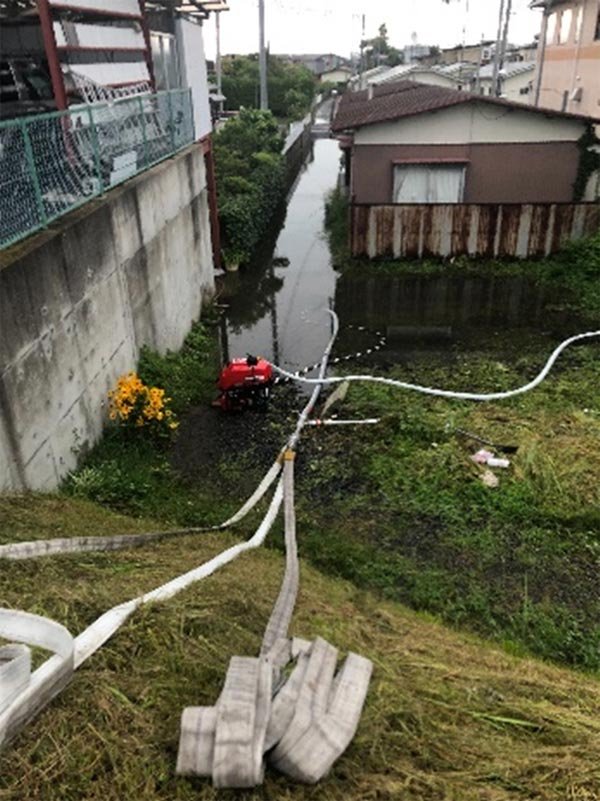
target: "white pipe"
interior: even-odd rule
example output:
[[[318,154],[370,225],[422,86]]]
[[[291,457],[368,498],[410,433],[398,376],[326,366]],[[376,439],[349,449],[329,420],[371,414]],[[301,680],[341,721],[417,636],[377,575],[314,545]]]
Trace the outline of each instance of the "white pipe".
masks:
[[[271,365],[276,372],[297,382],[309,385],[317,384],[330,385],[347,381],[362,381],[381,384],[416,391],[424,394],[460,400],[491,401],[504,399],[528,392],[538,386],[547,376],[562,351],[575,342],[594,337],[600,337],[600,330],[575,335],[563,341],[551,354],[544,367],[536,377],[528,383],[515,389],[501,392],[485,393],[464,392],[432,388],[377,376],[363,375],[355,375],[324,379],[309,379],[297,376],[284,370],[276,365]]]
[[[44,662],[30,677],[26,675],[27,663],[20,667],[18,682],[19,694],[10,694],[7,685],[5,700],[8,704],[0,715],[0,749],[67,684],[75,670],[104,644],[126,621],[137,608],[145,603],[167,600],[196,582],[208,576],[246,551],[262,545],[277,516],[283,497],[283,487],[280,479],[266,515],[251,539],[228,548],[209,561],[168,582],[149,592],[114,607],[103,614],[79,635],[74,640],[66,629],[54,621],[24,612],[0,608],[0,634],[3,638],[44,647],[55,652],[54,656]]]
[[[371,425],[380,423],[380,418],[371,418],[352,420],[342,420],[329,418],[327,419],[317,419],[308,421],[308,425],[320,427],[321,426],[328,426],[361,425]]]

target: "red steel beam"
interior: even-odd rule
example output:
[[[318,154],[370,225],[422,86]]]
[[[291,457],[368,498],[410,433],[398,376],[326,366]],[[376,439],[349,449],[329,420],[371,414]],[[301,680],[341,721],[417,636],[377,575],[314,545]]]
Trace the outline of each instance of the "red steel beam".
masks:
[[[82,7],[74,5],[70,5],[68,2],[60,3],[56,0],[53,3],[53,7],[58,11],[71,11],[83,14],[88,14],[102,16],[118,17],[119,18],[141,21],[141,15],[128,12],[124,12],[116,10],[109,10],[101,8],[89,7]]]
[[[142,52],[146,52],[146,47],[127,47],[93,46],[57,45],[57,50],[60,52]]]
[[[62,110],[66,109],[68,105],[63,73],[62,72],[58,55],[56,41],[54,34],[52,17],[49,5],[48,0],[37,0],[37,4],[44,44],[45,51],[48,62],[54,97],[57,109]]]

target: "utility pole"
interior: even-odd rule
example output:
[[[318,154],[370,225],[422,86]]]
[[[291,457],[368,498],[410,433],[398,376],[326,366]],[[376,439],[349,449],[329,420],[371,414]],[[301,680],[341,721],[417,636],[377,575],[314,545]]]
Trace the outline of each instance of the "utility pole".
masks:
[[[267,58],[265,46],[265,19],[264,0],[259,0],[259,61],[260,83],[260,110],[267,110],[269,109],[268,100],[267,71]]]
[[[537,66],[537,74],[535,88],[534,105],[539,107],[543,73],[545,63],[547,31],[549,12],[548,6],[543,7],[542,27],[538,43]]]
[[[221,12],[217,11],[215,14],[216,30],[216,62],[215,66],[216,68],[217,90],[219,96],[222,96],[222,68],[221,57],[220,34],[220,16]],[[220,99],[218,104],[219,116],[223,114],[223,103]]]
[[[506,12],[502,41],[501,51],[499,61],[499,71],[503,69],[508,45],[508,36],[512,4],[512,0],[507,0]],[[498,88],[500,90],[500,80]],[[501,94],[499,90],[497,94]]]
[[[483,64],[484,35],[482,32],[481,38],[479,56],[477,69],[475,86],[474,90],[477,95],[481,94],[480,93],[481,83],[481,72]]]
[[[361,35],[360,50],[359,81],[359,89],[366,88],[362,86],[363,80],[362,75],[365,70],[364,57],[365,28],[365,14],[362,14],[362,26]]]
[[[491,91],[494,96],[498,96],[499,80],[499,66],[500,52],[502,44],[502,28],[504,16],[504,0],[500,0],[500,4],[498,28],[494,57]]]

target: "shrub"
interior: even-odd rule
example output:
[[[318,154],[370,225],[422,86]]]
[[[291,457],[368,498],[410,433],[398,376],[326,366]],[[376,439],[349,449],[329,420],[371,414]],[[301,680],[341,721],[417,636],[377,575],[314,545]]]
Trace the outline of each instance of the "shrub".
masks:
[[[78,471],[70,474],[65,484],[65,490],[72,496],[82,498],[109,505],[113,508],[130,510],[138,506],[141,501],[148,496],[151,490],[151,484],[142,478],[123,469],[117,460],[108,460],[97,464],[85,466]]]
[[[237,265],[248,260],[257,244],[271,223],[273,213],[282,200],[284,190],[285,166],[283,158],[280,153],[283,143],[277,123],[271,113],[245,108],[238,117],[228,122],[215,137],[215,157],[219,199],[220,222],[225,260],[228,265]]]

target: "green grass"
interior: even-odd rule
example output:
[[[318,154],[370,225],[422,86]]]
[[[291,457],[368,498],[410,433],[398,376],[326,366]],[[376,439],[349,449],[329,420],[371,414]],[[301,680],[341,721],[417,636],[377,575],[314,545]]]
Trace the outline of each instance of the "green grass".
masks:
[[[263,789],[246,793],[217,793],[208,783],[174,777],[180,711],[186,705],[215,703],[231,654],[255,655],[283,573],[281,526],[275,528],[264,549],[246,556],[167,603],[143,609],[77,673],[70,687],[0,756],[0,801],[163,801],[222,798],[348,801],[526,801],[594,800],[600,797],[600,582],[600,413],[598,344],[567,350],[546,382],[534,392],[492,405],[450,402],[372,385],[352,385],[345,402],[334,409],[340,416],[383,416],[379,427],[305,430],[297,463],[298,538],[303,559],[300,595],[292,631],[301,636],[323,635],[344,651],[353,649],[374,659],[375,673],[358,736],[327,780],[314,788],[295,785],[269,771]],[[183,423],[171,445],[112,428],[55,496],[24,495],[0,498],[0,542],[66,536],[124,533],[221,522],[245,500],[281,446],[296,417],[299,400],[291,388],[280,387],[268,414],[223,416],[208,407],[218,366],[215,330],[209,325],[195,328],[179,355],[144,352],[139,370],[144,381],[165,386]],[[54,617],[76,634],[108,608],[180,574],[251,534],[265,509],[265,502],[234,532],[180,537],[129,551],[76,555],[1,565],[0,604]],[[520,385],[535,375],[555,341],[543,335],[520,341],[510,331],[471,350],[407,360],[386,374],[435,386],[489,390]],[[456,426],[520,447],[496,489],[486,488],[470,456],[478,446],[455,435]],[[578,674],[549,663],[579,667]]]
[[[600,792],[600,684],[589,677],[496,650],[474,636],[453,632],[424,616],[357,588],[353,583],[328,577],[304,561],[301,567],[301,589],[291,631],[300,636],[324,636],[344,652],[352,649],[374,659],[374,674],[357,737],[328,777],[314,788],[295,784],[268,769],[264,786],[253,792],[216,792],[208,781],[177,778],[174,773],[181,710],[188,705],[215,703],[230,656],[256,654],[284,570],[281,555],[268,547],[244,556],[168,602],[143,608],[76,673],[69,687],[23,731],[0,758],[0,800],[9,801],[163,801],[227,798],[248,800],[407,801],[489,801],[596,799]],[[3,604],[54,617],[77,633],[106,609],[199,564],[250,532],[252,521],[235,534],[196,535],[111,554],[93,553],[2,564],[0,594]],[[126,518],[79,499],[27,496],[0,499],[0,520],[7,539],[23,540],[43,536],[99,535],[156,528],[160,521]],[[281,523],[271,534],[271,543],[281,543]],[[305,537],[306,522],[300,521],[299,536]]]
[[[600,556],[600,411],[597,387],[599,378],[597,345],[566,354],[559,368],[538,391],[509,401],[477,405],[445,401],[368,385],[352,385],[341,417],[384,415],[384,422],[376,428],[357,429],[351,438],[331,429],[320,431],[317,448],[315,438],[302,454],[309,470],[300,480],[299,491],[309,526],[300,548],[321,568],[441,617],[452,625],[470,628],[515,649],[600,672],[600,593],[597,579]],[[517,386],[534,373],[534,360],[522,358],[518,368],[491,369],[485,354],[472,354],[464,363],[419,365],[419,379],[431,386],[488,388]],[[482,433],[494,441],[513,442],[520,447],[508,471],[497,470],[500,486],[491,490],[481,482],[481,470],[469,458],[480,446],[453,433],[455,427]],[[395,369],[390,374],[411,380],[410,370]]]
[[[568,349],[544,385],[526,395],[491,405],[453,402],[371,385],[353,385],[339,415],[352,417],[384,415],[384,422],[375,428],[308,430],[302,442],[298,467],[298,510],[303,522],[300,552],[324,571],[434,615],[449,624],[489,637],[513,652],[532,654],[594,672],[600,671],[600,483],[600,427],[598,345]],[[279,388],[269,414],[224,416],[207,408],[216,371],[214,342],[206,331],[196,334],[181,356],[145,354],[141,369],[144,379],[162,381],[181,411],[192,397],[202,405],[184,420],[171,451],[140,436],[127,438],[113,429],[64,486],[68,495],[93,500],[121,513],[160,520],[163,526],[200,526],[224,521],[248,497],[280,448],[294,420],[297,400],[292,389]],[[552,346],[544,336],[517,343],[509,333],[480,344],[479,350],[419,360],[391,370],[389,375],[430,385],[481,391],[514,387],[526,382],[537,372]],[[520,447],[508,471],[497,471],[501,486],[491,490],[481,482],[481,472],[468,457],[480,446],[454,434],[455,427],[478,432],[494,441],[515,443]]]

